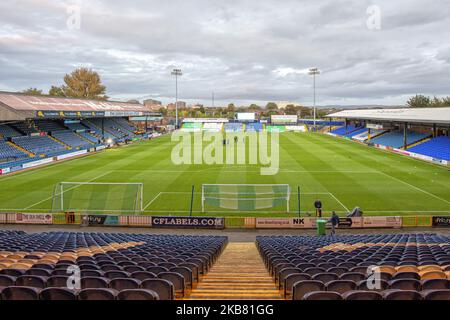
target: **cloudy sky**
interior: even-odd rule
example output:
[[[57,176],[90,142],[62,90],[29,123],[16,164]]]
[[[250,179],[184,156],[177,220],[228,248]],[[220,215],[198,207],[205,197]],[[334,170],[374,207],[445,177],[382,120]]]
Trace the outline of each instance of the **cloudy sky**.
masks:
[[[152,97],[168,102],[174,98],[174,79],[169,72],[175,67],[181,68],[184,73],[179,82],[179,97],[189,102],[200,102],[210,105],[212,92],[215,91],[216,105],[234,102],[239,105],[253,102],[264,103],[268,101],[294,101],[308,105],[312,103],[312,79],[305,70],[316,65],[322,72],[317,79],[317,101],[321,105],[383,104],[387,105],[404,104],[409,96],[419,93],[431,95],[450,95],[450,2],[446,0],[344,0],[340,1],[332,0],[179,0],[72,0],[68,1],[46,0],[1,0],[0,8],[0,90],[17,91],[32,87],[48,90],[51,85],[61,85],[64,74],[79,66],[90,67],[100,73],[107,87],[107,94],[116,99]]]

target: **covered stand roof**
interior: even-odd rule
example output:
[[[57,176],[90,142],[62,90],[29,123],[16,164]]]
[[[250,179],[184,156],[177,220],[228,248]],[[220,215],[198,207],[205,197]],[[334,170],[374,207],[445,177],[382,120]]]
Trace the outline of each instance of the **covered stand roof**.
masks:
[[[416,123],[427,123],[446,124],[450,124],[450,107],[445,107],[443,108],[410,108],[388,109],[370,109],[346,110],[327,115],[327,117],[334,118],[358,119],[362,120],[385,121],[407,122]]]
[[[27,118],[44,117],[52,115],[63,117],[77,116],[140,116],[150,114],[149,109],[138,103],[133,103],[110,101],[104,101],[85,99],[64,98],[45,96],[33,96],[15,93],[0,92],[0,120],[23,120]]]

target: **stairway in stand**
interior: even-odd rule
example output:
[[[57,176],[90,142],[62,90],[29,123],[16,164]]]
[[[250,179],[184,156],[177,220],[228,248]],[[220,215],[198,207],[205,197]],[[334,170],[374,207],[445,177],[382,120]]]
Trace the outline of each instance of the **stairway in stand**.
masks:
[[[197,286],[186,299],[191,300],[243,300],[247,299],[258,300],[267,300],[282,299],[280,292],[278,291],[272,278],[269,274],[260,256],[255,244],[250,242],[240,243],[231,242],[227,246],[218,260],[208,273],[205,275]]]

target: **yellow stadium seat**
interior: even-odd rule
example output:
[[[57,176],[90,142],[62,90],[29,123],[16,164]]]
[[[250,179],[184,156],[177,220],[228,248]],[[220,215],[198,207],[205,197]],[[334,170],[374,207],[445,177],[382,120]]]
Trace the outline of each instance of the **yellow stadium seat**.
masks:
[[[413,272],[417,273],[419,272],[419,268],[418,270],[417,266],[410,265],[406,265],[404,266],[397,266],[396,268],[397,272]]]
[[[421,280],[436,279],[446,279],[447,277],[447,276],[444,272],[440,271],[428,271],[421,274]]]
[[[442,271],[442,268],[440,266],[436,265],[429,265],[425,266],[420,266],[418,267],[419,271],[420,272],[437,271]]]
[[[15,263],[10,266],[11,269],[21,269],[26,270],[31,268],[32,266],[33,265],[22,263]]]
[[[380,272],[383,272],[388,273],[392,275],[396,273],[397,271],[395,267],[391,266],[380,266]]]

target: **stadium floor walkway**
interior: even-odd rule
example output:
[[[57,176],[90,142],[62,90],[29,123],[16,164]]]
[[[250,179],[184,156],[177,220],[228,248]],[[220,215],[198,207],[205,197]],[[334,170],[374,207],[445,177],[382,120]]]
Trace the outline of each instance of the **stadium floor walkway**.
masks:
[[[250,299],[254,300],[277,299],[282,299],[280,293],[277,289],[274,282],[266,269],[257,249],[255,243],[243,242],[233,242],[228,244],[221,256],[211,269],[186,299],[191,300],[199,299],[214,300],[241,300]]]

